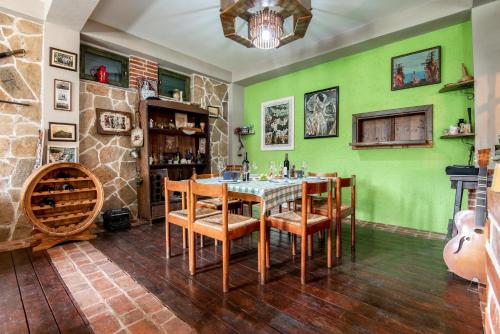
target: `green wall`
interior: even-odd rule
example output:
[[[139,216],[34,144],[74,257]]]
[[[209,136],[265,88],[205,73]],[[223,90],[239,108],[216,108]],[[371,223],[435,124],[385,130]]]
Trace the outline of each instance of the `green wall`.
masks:
[[[303,159],[308,162],[310,171],[326,172],[337,171],[340,176],[358,175],[357,218],[365,220],[444,233],[453,208],[453,193],[444,169],[449,164],[467,164],[468,147],[458,139],[444,140],[439,138],[444,128],[456,123],[459,118],[467,118],[466,108],[473,105],[462,92],[437,93],[444,83],[457,81],[461,76],[461,62],[472,70],[471,22],[466,22],[381,47],[339,59],[246,87],[245,92],[245,124],[254,124],[257,135],[247,136],[245,145],[249,154],[249,160],[256,161],[261,172],[266,172],[269,160],[283,161],[285,151],[260,151],[260,110],[262,102],[289,96],[295,96],[295,150],[288,151],[290,161],[299,165]],[[433,148],[409,148],[352,150],[349,144],[352,139],[351,114],[428,104],[434,104],[433,129]],[[391,57],[438,45],[442,45],[442,84],[433,85],[391,92],[390,88],[391,70]],[[303,108],[304,93],[340,85],[339,112],[339,138],[303,139]]]

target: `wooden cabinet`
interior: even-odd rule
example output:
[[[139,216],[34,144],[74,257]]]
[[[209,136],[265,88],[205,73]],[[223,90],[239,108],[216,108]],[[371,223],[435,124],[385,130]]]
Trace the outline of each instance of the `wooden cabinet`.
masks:
[[[144,144],[140,151],[140,155],[137,165],[139,174],[142,178],[142,183],[138,188],[138,195],[139,217],[145,220],[151,220],[164,217],[164,205],[165,201],[163,185],[164,178],[168,176],[171,180],[179,180],[191,178],[194,168],[198,174],[206,172],[210,156],[209,146],[210,147],[208,126],[209,122],[207,111],[196,106],[170,101],[149,100],[140,102],[140,112],[141,126],[144,131]],[[200,141],[205,141],[205,151],[203,163],[193,163],[178,164],[168,163],[174,156],[177,151],[184,157],[189,149],[196,154],[200,147]],[[176,128],[169,128],[168,124],[175,123],[175,114],[186,115],[188,123],[193,123],[198,130],[194,133]],[[205,128],[201,132],[200,123],[205,123]],[[153,120],[153,127],[150,127],[150,120]],[[172,203],[178,198],[171,198]],[[161,154],[162,160],[158,159]]]
[[[416,107],[404,108],[373,112],[352,115],[352,142],[350,145],[355,149],[379,147],[406,147],[411,146],[432,147],[433,115],[433,105],[425,105]]]

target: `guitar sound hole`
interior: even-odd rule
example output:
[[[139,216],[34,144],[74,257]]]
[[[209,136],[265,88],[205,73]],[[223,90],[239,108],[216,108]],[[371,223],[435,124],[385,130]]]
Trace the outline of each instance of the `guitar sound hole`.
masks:
[[[481,229],[476,229],[473,231],[477,234],[482,234],[485,232]]]

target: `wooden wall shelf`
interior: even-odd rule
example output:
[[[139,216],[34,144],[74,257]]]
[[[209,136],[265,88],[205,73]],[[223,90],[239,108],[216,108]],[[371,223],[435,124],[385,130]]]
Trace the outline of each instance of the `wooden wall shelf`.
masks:
[[[404,108],[357,114],[352,116],[352,143],[350,143],[353,149],[384,148],[421,147],[432,147],[432,136],[433,122],[432,118],[433,110],[433,105],[425,105],[416,107]]]
[[[443,93],[453,91],[466,89],[473,88],[474,86],[474,80],[470,80],[468,81],[467,81],[456,83],[449,84],[442,87],[439,91],[439,93]]]
[[[444,135],[439,138],[441,139],[446,139],[463,138],[470,138],[475,137],[475,133],[470,133],[466,134],[450,135]]]

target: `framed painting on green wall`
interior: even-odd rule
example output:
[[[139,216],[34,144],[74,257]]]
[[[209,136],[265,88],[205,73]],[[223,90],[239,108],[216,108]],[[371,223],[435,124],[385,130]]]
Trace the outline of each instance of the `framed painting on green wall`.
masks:
[[[261,150],[294,150],[294,96],[288,97],[262,103],[261,108]]]
[[[304,139],[330,137],[338,137],[339,88],[338,86],[304,94]]]
[[[391,91],[428,85],[436,84],[441,82],[441,46],[434,47],[414,52],[394,57],[391,60],[391,66],[392,70],[391,77]]]

